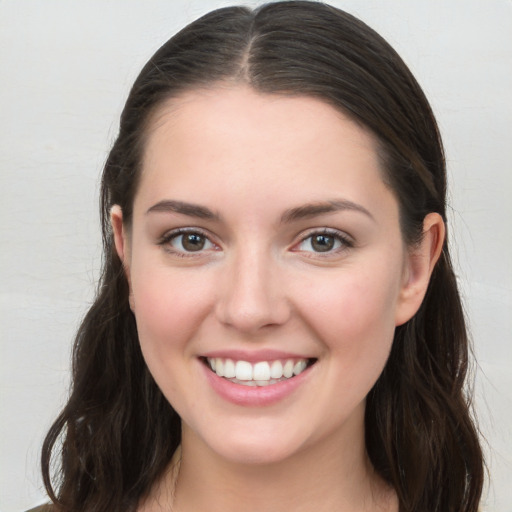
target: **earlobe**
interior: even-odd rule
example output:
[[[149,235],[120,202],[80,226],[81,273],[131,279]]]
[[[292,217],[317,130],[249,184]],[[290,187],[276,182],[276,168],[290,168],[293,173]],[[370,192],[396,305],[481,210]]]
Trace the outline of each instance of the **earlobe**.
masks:
[[[405,277],[400,294],[395,324],[400,325],[408,321],[419,309],[426,293],[433,270],[441,254],[443,248],[445,237],[445,224],[440,214],[434,212],[428,214],[425,218],[423,224],[423,234],[421,242],[416,246],[411,249],[407,257]]]

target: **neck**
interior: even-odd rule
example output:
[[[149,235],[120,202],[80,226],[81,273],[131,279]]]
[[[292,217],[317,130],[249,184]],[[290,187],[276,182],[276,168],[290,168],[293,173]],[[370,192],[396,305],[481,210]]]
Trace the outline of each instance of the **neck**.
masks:
[[[333,434],[333,438],[303,449],[284,460],[267,464],[245,464],[224,459],[214,452],[189,430],[184,429],[181,464],[172,505],[155,510],[226,512],[243,510],[247,512],[276,511],[284,508],[298,512],[356,512],[381,510],[387,512],[398,510],[395,495],[375,473],[366,455],[363,428],[357,439],[349,435],[350,442],[345,441],[337,434]],[[170,481],[161,483],[168,489],[173,485]]]

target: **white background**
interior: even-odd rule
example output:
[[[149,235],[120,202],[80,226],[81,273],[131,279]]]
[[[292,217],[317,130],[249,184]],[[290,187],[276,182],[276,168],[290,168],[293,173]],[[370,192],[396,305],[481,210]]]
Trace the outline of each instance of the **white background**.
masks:
[[[98,179],[104,159],[116,133],[119,113],[135,76],[152,53],[178,29],[204,12],[233,2],[210,0],[167,0],[163,1],[85,0],[0,0],[0,388],[1,410],[0,439],[0,511],[6,512],[23,510],[44,501],[39,474],[39,451],[43,436],[66,397],[69,374],[70,347],[74,332],[92,297],[101,257],[97,207]],[[484,510],[512,512],[512,211],[512,0],[340,0],[331,2],[363,19],[388,39],[410,66],[432,102],[445,140],[451,186],[451,226],[452,246],[480,367],[477,374],[476,402],[484,435],[491,479]]]

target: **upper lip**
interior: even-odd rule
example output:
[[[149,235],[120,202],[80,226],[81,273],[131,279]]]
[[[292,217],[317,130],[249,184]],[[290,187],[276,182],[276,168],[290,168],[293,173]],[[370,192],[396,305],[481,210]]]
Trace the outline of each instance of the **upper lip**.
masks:
[[[213,350],[202,354],[202,357],[209,358],[216,358],[231,359],[237,361],[246,361],[251,363],[255,363],[261,361],[287,360],[290,359],[311,359],[313,356],[270,349],[265,350],[254,350],[250,351],[244,350]]]

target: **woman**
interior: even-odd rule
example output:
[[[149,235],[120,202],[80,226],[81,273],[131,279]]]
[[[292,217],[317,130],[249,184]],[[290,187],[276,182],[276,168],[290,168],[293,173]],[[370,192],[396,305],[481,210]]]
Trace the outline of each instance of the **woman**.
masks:
[[[428,102],[404,63],[382,38],[354,17],[321,3],[279,2],[256,9],[228,8],[215,11],[185,28],[154,54],[134,83],[121,118],[120,132],[104,168],[101,205],[105,261],[97,298],[79,330],[75,345],[72,394],[49,433],[43,449],[43,473],[50,497],[63,511],[244,510],[299,510],[477,511],[482,485],[482,455],[464,391],[468,347],[464,319],[446,242],[446,174],[440,137]],[[52,485],[48,463],[61,435],[63,444],[60,479]]]

